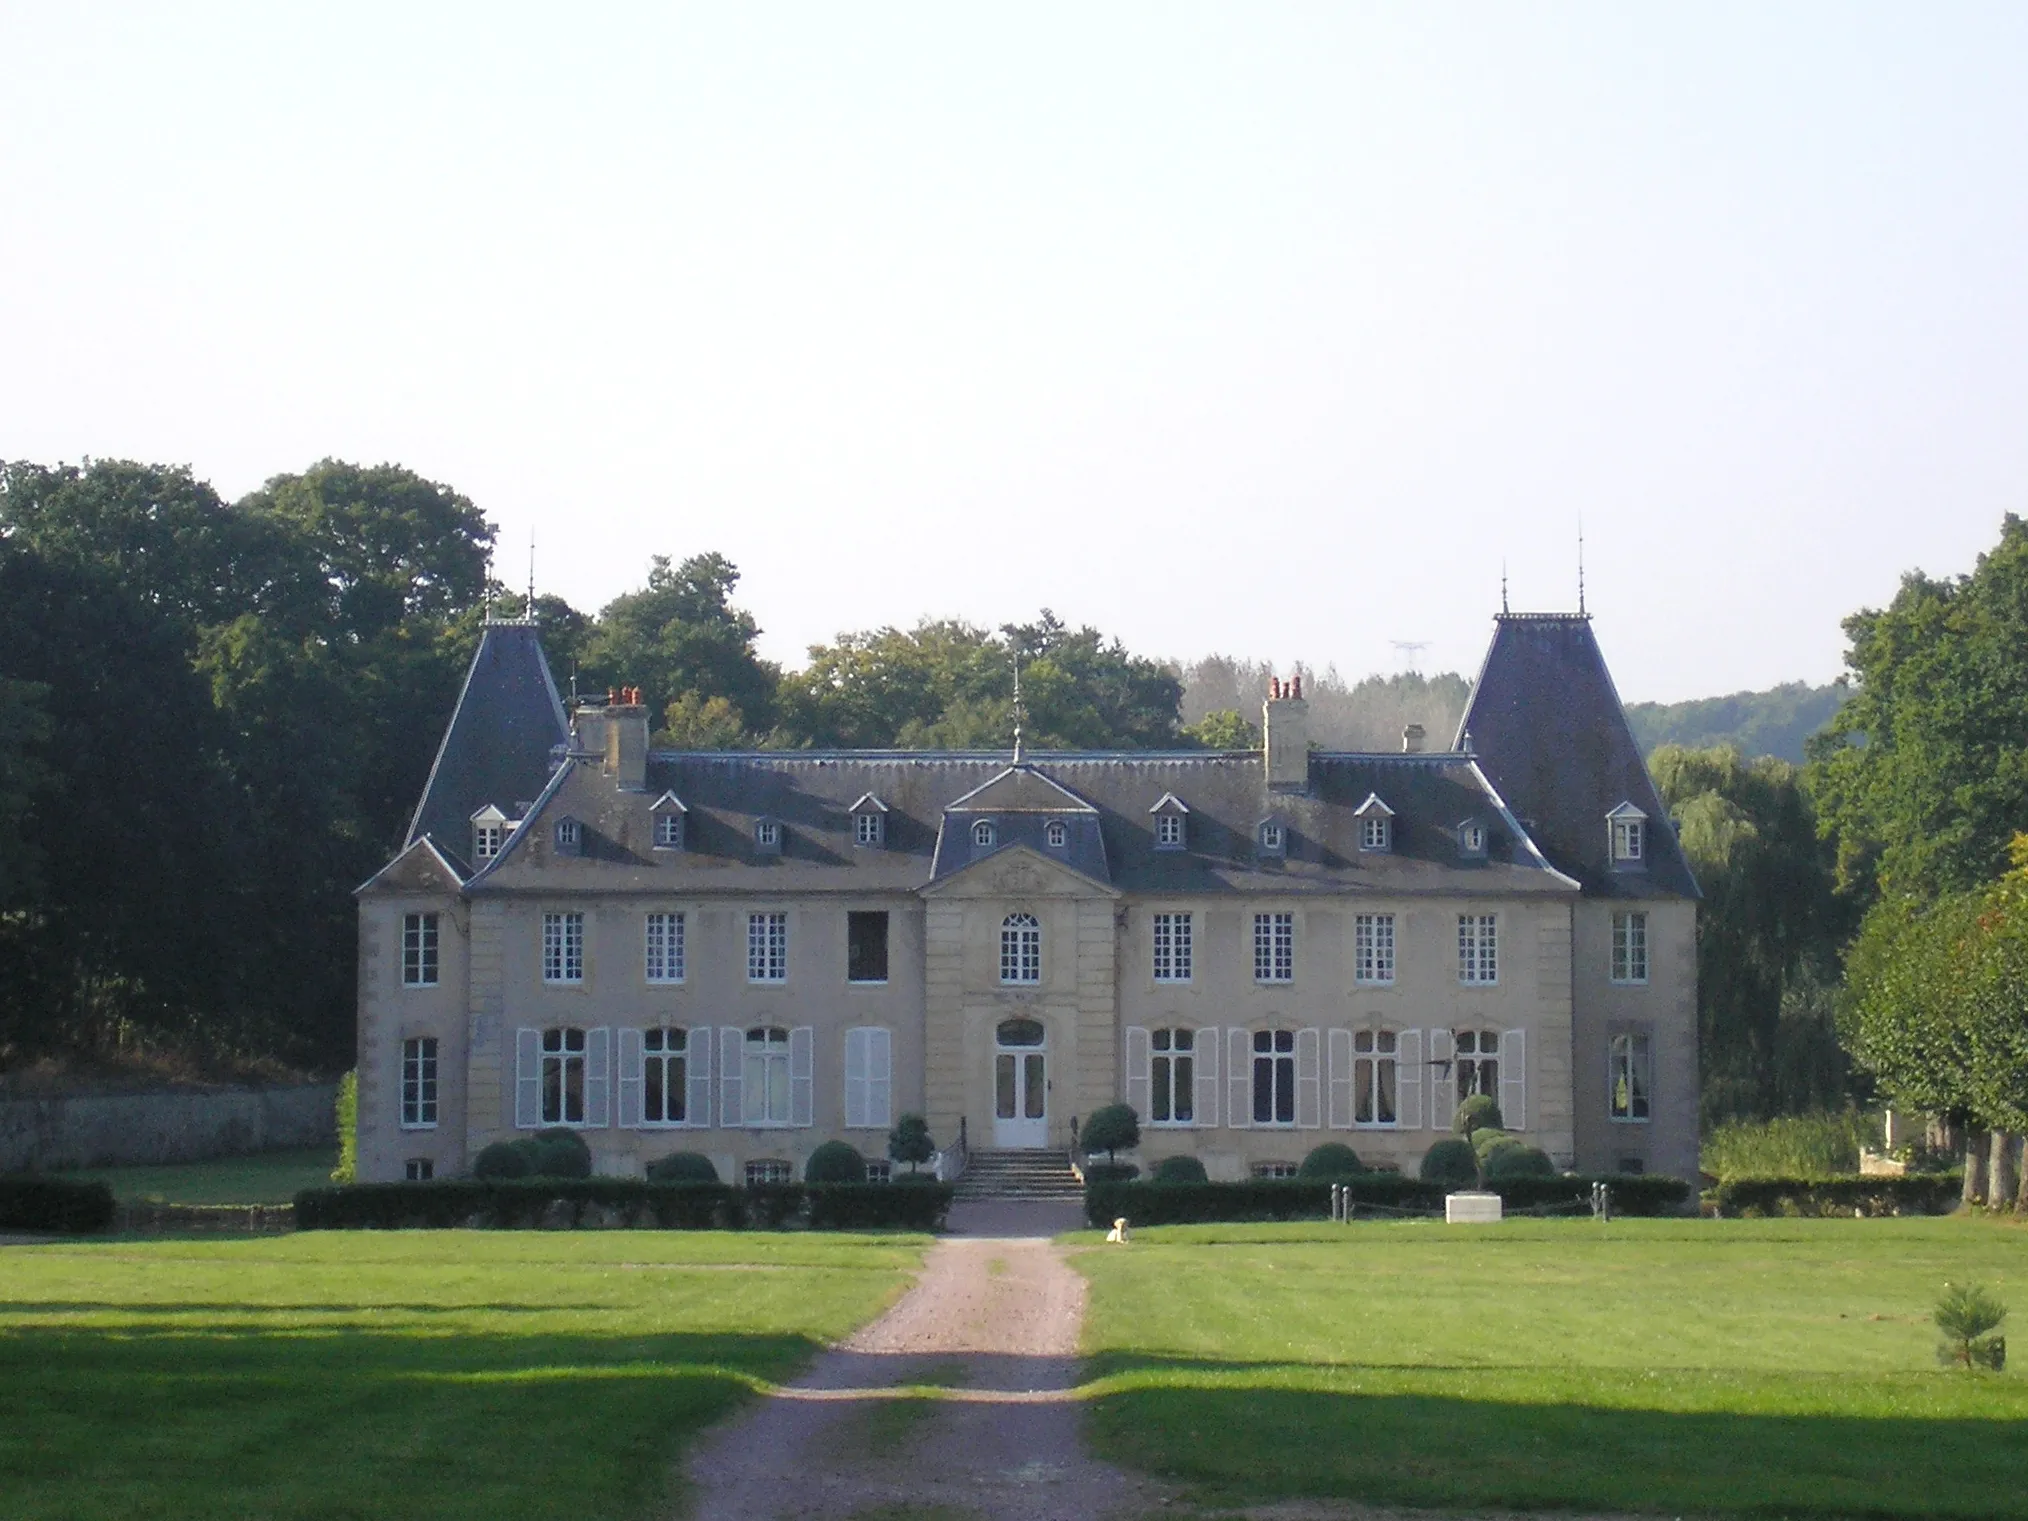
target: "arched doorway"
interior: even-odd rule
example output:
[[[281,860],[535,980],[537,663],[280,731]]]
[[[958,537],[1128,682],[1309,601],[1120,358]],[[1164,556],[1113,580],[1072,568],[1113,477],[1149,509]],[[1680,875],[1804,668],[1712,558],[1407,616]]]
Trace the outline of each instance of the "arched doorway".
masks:
[[[1047,1102],[1048,1088],[1046,1030],[1038,1020],[1015,1017],[1001,1022],[995,1029],[994,1073],[995,1121],[994,1144],[997,1148],[1041,1148],[1047,1145]]]

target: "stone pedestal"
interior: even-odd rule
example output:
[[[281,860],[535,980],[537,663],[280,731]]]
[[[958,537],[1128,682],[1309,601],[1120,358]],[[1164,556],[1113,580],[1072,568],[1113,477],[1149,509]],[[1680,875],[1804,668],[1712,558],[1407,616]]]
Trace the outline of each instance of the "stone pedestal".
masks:
[[[1498,1223],[1503,1219],[1502,1200],[1497,1193],[1468,1191],[1448,1194],[1445,1200],[1445,1217],[1447,1223]]]

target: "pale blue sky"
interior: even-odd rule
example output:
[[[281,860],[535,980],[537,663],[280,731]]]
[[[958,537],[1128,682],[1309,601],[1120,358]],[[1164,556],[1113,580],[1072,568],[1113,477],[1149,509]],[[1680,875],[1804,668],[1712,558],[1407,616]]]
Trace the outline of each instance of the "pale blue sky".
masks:
[[[533,525],[543,585],[589,608],[641,581],[650,553],[726,552],[777,659],[842,630],[947,613],[994,623],[1050,606],[1157,654],[1239,653],[1361,672],[1395,665],[1390,640],[1430,640],[1425,667],[1475,667],[1507,561],[1517,609],[1570,606],[1581,514],[1598,629],[1627,698],[1675,698],[1837,673],[1846,611],[1889,598],[1904,567],[1964,571],[2028,490],[2028,5],[1679,5],[557,7],[70,5],[0,7],[0,457],[186,461],[232,496],[324,455],[400,462],[465,490],[502,526],[514,581]]]

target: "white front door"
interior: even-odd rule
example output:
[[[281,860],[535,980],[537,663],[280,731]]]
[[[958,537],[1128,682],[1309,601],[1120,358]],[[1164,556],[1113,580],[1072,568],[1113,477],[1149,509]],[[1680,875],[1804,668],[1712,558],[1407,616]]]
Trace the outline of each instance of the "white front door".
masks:
[[[998,1148],[1038,1149],[1047,1146],[1047,1059],[1042,1026],[1034,1020],[1018,1019],[1004,1022],[997,1030],[994,1058],[994,1089],[995,1105],[994,1146]]]

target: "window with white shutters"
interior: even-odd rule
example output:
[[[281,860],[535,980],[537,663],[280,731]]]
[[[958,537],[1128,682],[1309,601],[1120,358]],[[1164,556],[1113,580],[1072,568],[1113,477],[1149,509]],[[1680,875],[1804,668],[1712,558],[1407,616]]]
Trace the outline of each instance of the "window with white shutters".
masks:
[[[784,1126],[790,1123],[790,1031],[784,1027],[752,1027],[745,1032],[742,1058],[741,1123],[748,1126]]]
[[[1252,1123],[1256,1125],[1293,1125],[1296,1121],[1296,1032],[1292,1030],[1264,1030],[1251,1033],[1251,1103]]]
[[[679,1027],[654,1027],[642,1031],[642,1106],[641,1123],[645,1125],[686,1125],[689,1121],[689,1030]]]
[[[1500,1078],[1500,1032],[1488,1029],[1459,1028],[1453,1032],[1455,1096],[1458,1105],[1474,1095],[1486,1095],[1498,1102]]]
[[[517,1043],[517,1079],[516,1124],[524,1128],[551,1125],[601,1127],[608,1125],[610,1029],[567,1027],[520,1031]]]
[[[1150,1094],[1147,1114],[1150,1123],[1160,1125],[1190,1125],[1196,1123],[1196,1031],[1182,1027],[1164,1027],[1150,1031]]]
[[[891,1107],[891,1033],[886,1027],[859,1027],[846,1030],[844,1044],[844,1121],[846,1128],[887,1130],[892,1123]]]
[[[1398,1034],[1391,1030],[1362,1029],[1354,1032],[1353,1124],[1360,1127],[1391,1128],[1399,1123],[1400,1052]]]

